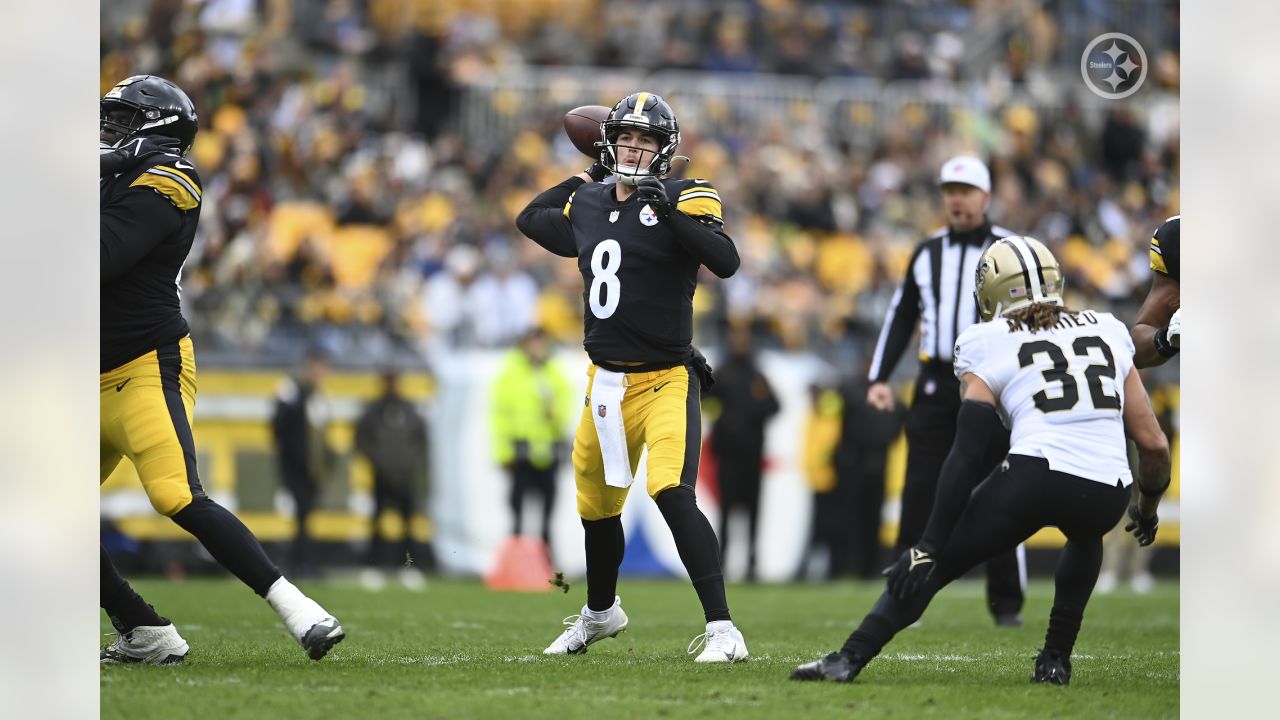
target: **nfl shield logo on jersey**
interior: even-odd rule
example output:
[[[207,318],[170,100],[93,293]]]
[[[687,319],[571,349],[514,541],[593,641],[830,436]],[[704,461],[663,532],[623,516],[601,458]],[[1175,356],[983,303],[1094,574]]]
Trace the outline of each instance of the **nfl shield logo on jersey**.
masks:
[[[648,226],[653,226],[658,223],[658,219],[655,213],[650,206],[646,204],[641,209],[639,217],[643,225]]]
[[[602,418],[606,417],[606,407],[603,403],[597,406],[597,414]]]
[[[609,216],[609,223],[615,223],[618,219],[620,214],[620,210],[613,210]]]

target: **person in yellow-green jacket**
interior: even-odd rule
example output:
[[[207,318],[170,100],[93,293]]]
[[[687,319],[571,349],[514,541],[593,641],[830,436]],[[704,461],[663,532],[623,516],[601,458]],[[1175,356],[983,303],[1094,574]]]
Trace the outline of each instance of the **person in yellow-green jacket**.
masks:
[[[561,364],[550,358],[550,342],[543,330],[537,328],[529,333],[504,358],[493,388],[492,417],[494,459],[509,473],[511,480],[510,505],[513,515],[513,535],[521,535],[523,501],[527,493],[540,494],[542,501],[541,536],[550,554],[550,518],[556,495],[555,482],[560,460],[565,451],[568,430],[577,413],[573,385]]]

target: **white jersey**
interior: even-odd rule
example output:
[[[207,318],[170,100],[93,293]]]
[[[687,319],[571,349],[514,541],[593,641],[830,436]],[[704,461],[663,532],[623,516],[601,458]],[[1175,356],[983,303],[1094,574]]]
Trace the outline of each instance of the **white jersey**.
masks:
[[[1011,431],[1010,453],[1046,459],[1051,469],[1111,485],[1132,483],[1122,416],[1124,380],[1133,367],[1134,346],[1126,327],[1109,313],[1088,310],[1073,314],[1064,313],[1055,327],[1033,333],[1000,318],[970,326],[958,338],[954,352],[954,370],[958,379],[971,372],[982,379],[994,392],[1002,418]]]

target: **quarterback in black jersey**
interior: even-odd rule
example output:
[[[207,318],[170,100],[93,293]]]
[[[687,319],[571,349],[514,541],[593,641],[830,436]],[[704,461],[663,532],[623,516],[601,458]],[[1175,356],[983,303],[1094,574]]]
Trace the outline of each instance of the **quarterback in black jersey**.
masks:
[[[1163,364],[1180,351],[1181,318],[1180,313],[1180,215],[1167,219],[1155,232],[1150,243],[1149,262],[1153,275],[1153,282],[1147,297],[1139,311],[1131,336],[1136,348],[1135,361],[1139,369]]]
[[[576,258],[584,283],[584,346],[591,360],[587,396],[573,448],[578,511],[584,525],[587,567],[587,603],[577,621],[544,651],[548,654],[584,653],[588,645],[625,630],[628,620],[615,593],[624,540],[620,515],[643,448],[648,446],[647,487],[667,522],[702,605],[706,622],[705,646],[697,662],[733,662],[747,658],[745,642],[729,616],[715,533],[694,500],[701,435],[699,394],[711,376],[704,359],[692,346],[692,306],[699,266],[704,265],[722,279],[733,275],[740,262],[734,243],[724,231],[721,199],[711,183],[700,179],[667,179],[681,137],[675,112],[659,95],[640,91],[620,100],[601,125],[600,158],[591,168],[538,195],[515,221],[521,232],[558,256]]]
[[[118,83],[101,99],[100,160],[101,345],[100,352],[100,482],[104,482],[126,456],[134,466],[153,507],[197,538],[216,560],[266,600],[313,660],[323,657],[345,635],[339,622],[285,579],[268,558],[256,538],[235,516],[205,495],[198,476],[192,426],[196,389],[194,350],[179,304],[179,274],[195,239],[203,191],[197,170],[185,157],[199,129],[194,104],[178,86],[157,76],[139,75]],[[119,635],[101,654],[102,663],[180,663],[190,649],[169,620],[159,616],[118,573],[104,550],[100,550],[102,603]]]

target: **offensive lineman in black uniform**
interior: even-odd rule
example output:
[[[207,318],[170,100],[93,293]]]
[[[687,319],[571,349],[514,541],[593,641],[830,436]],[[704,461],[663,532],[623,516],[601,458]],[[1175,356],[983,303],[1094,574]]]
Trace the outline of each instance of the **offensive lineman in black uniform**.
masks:
[[[528,237],[560,257],[576,257],[584,282],[585,348],[591,360],[587,396],[572,454],[577,490],[577,506],[585,531],[588,597],[580,616],[544,652],[548,654],[579,654],[596,641],[625,631],[628,622],[615,591],[625,543],[620,515],[644,445],[648,445],[647,488],[665,518],[704,610],[706,622],[705,647],[696,662],[736,662],[749,656],[742,636],[729,616],[715,532],[696,504],[694,491],[701,438],[699,393],[711,380],[705,360],[692,346],[692,303],[700,264],[725,279],[741,264],[734,244],[724,231],[721,199],[707,180],[667,178],[681,134],[672,108],[658,95],[640,91],[621,100],[601,125],[600,160],[587,170],[538,195],[519,215],[516,226]],[[602,183],[612,174],[616,183]]]
[[[1153,273],[1152,285],[1130,333],[1136,348],[1135,363],[1141,368],[1162,365],[1180,351],[1180,215],[1168,219],[1157,229],[1152,238],[1149,254],[1149,263]]]
[[[195,167],[184,158],[199,130],[194,105],[181,89],[164,78],[143,75],[127,78],[101,99],[100,158],[101,343],[100,354],[100,483],[106,480],[124,456],[134,464],[152,506],[198,539],[216,560],[267,601],[311,658],[318,660],[345,636],[339,622],[282,576],[249,530],[232,514],[205,495],[197,473],[192,424],[196,387],[194,351],[179,301],[178,277],[195,238],[203,190]],[[105,551],[101,550],[101,604],[119,635],[101,654],[101,662],[165,664],[180,662],[190,649],[169,620],[158,615],[117,572]]]

